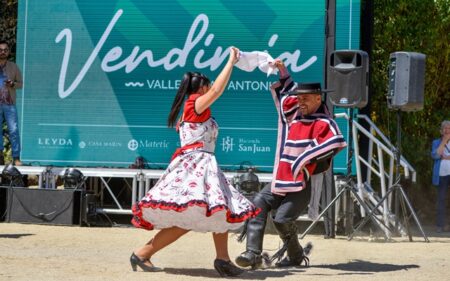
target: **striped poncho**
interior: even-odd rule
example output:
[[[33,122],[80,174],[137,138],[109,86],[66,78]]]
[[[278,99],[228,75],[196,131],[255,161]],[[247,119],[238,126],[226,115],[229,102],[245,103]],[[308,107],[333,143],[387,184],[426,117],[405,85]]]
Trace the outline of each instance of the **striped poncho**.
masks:
[[[285,93],[295,88],[295,84],[288,73],[276,83],[272,85],[271,90],[279,116],[277,144],[271,191],[276,194],[284,195],[288,192],[297,192],[303,190],[310,175],[322,172],[330,167],[331,157],[347,145],[336,123],[331,117],[325,105],[322,104],[314,114],[306,116],[302,116],[298,110],[298,102],[296,96],[288,96]]]

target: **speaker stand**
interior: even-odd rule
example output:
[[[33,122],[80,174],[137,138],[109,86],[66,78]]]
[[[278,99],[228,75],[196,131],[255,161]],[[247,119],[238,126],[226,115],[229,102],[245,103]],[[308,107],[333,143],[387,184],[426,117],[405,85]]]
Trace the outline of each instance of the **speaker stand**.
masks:
[[[383,202],[383,201],[388,199],[390,194],[394,192],[395,208],[395,214],[398,221],[399,215],[399,205],[402,209],[403,221],[406,228],[410,243],[413,241],[412,237],[409,221],[406,215],[407,213],[406,206],[407,206],[419,229],[425,241],[429,243],[429,240],[425,233],[415,212],[405,192],[400,184],[400,179],[401,177],[400,172],[401,150],[401,115],[399,110],[397,110],[397,148],[393,149],[395,153],[394,153],[396,164],[395,176],[396,182],[394,185],[390,187],[386,193],[380,200],[373,208],[369,213],[365,219],[358,225],[354,232],[350,235],[349,240],[353,238],[354,233],[360,229],[367,222],[369,218],[373,216],[374,212]],[[395,228],[398,229],[398,224]],[[396,224],[399,222],[396,220]]]
[[[319,215],[310,225],[300,236],[299,239],[303,239],[313,228],[317,223],[327,212],[330,208],[334,206],[336,202],[340,199],[342,195],[346,194],[351,193],[358,202],[360,206],[364,209],[366,213],[371,213],[371,210],[365,202],[360,196],[358,192],[357,185],[353,181],[351,177],[352,168],[353,148],[353,108],[349,108],[350,112],[349,115],[348,125],[349,123],[349,137],[347,151],[348,149],[347,160],[347,173],[345,177],[345,183],[342,188],[335,197],[322,211]],[[379,227],[387,240],[388,238],[384,230],[389,228],[383,222],[373,215],[371,214],[366,216],[366,220],[372,219],[375,225]]]

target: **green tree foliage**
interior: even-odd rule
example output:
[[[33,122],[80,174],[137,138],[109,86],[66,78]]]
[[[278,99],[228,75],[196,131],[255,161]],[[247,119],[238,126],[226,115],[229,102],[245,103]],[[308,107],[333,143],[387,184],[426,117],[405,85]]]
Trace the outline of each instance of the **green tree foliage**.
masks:
[[[15,60],[16,41],[17,19],[17,0],[0,0],[0,39],[7,41],[11,49],[11,59]],[[5,158],[6,162],[11,162],[11,146],[8,138],[4,138]],[[8,131],[5,123],[1,126],[4,132]],[[3,134],[0,135],[3,137]]]
[[[396,143],[396,133],[397,113],[389,110],[387,106],[386,96],[387,88],[387,73],[390,53],[398,51],[418,52],[426,55],[425,91],[424,96],[424,109],[416,112],[401,112],[401,152],[417,171],[417,187],[409,194],[420,205],[434,211],[434,204],[429,205],[422,200],[429,201],[434,200],[435,190],[431,186],[432,161],[430,157],[431,143],[433,139],[439,137],[439,128],[442,121],[450,118],[450,96],[449,92],[450,80],[450,53],[449,42],[450,20],[450,0],[376,0],[374,4],[374,30],[372,64],[372,80],[373,90],[371,119]]]
[[[18,0],[0,0],[0,32],[1,36],[0,39],[7,41],[12,51],[11,55],[13,59],[15,57],[16,43],[17,18],[17,6]]]

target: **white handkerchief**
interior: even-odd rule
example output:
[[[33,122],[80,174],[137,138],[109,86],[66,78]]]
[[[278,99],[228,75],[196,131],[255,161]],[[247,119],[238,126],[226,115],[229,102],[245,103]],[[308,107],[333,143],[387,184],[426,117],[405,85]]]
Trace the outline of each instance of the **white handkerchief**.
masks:
[[[269,53],[258,51],[254,51],[252,52],[240,52],[240,56],[239,60],[235,65],[240,69],[249,72],[253,71],[257,67],[268,76],[271,74],[277,74],[278,69],[269,65],[269,63],[274,61],[274,60]]]

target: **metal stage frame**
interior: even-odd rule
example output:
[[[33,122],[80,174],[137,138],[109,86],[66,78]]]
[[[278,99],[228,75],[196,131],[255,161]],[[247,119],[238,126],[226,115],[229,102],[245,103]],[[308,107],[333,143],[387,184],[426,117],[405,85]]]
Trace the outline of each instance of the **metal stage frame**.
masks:
[[[73,168],[79,170],[85,178],[85,181],[91,180],[90,184],[95,194],[101,194],[106,190],[112,198],[115,204],[115,208],[97,208],[97,212],[103,212],[109,214],[132,214],[131,210],[122,206],[118,199],[118,195],[114,193],[109,182],[111,178],[120,178],[125,180],[123,188],[131,188],[131,199],[130,206],[144,196],[153,185],[153,180],[159,179],[163,174],[165,170],[143,169],[115,168],[101,168],[79,167],[21,166],[15,166],[22,175],[33,175],[38,177],[38,186],[35,188],[41,188],[58,189],[57,182],[58,177],[63,177],[65,171],[69,168]],[[272,179],[272,173],[254,173],[258,176],[260,183],[269,183]],[[233,184],[235,178],[240,176],[243,172],[234,171],[236,172],[224,172],[227,179]],[[128,184],[127,179],[131,181],[131,186]],[[0,166],[0,170],[4,170],[4,166]],[[98,182],[102,183],[99,186]]]

